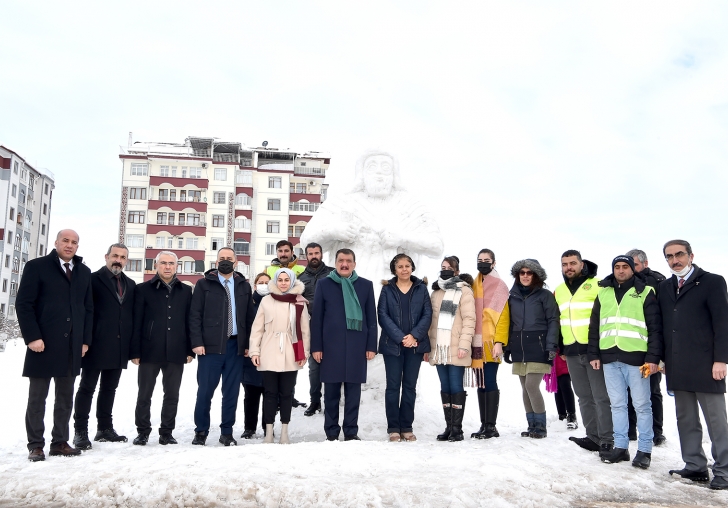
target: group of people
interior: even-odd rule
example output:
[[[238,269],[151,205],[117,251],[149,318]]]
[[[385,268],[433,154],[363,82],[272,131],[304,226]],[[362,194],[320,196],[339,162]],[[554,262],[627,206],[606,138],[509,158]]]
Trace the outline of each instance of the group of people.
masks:
[[[198,357],[194,445],[205,445],[209,433],[212,396],[222,380],[222,415],[219,442],[226,446],[237,444],[232,434],[241,383],[245,392],[245,438],[254,437],[261,397],[265,442],[272,442],[276,413],[282,425],[278,442],[287,443],[297,372],[308,362],[311,399],[307,417],[323,409],[326,439],[357,440],[361,385],[367,381],[367,362],[382,353],[386,372],[385,406],[389,441],[417,441],[413,431],[417,380],[423,361],[436,366],[446,427],[438,441],[462,441],[467,386],[477,387],[481,428],[470,437],[481,439],[500,437],[496,425],[500,395],[496,377],[501,360],[510,363],[520,382],[527,425],[522,437],[547,438],[547,421],[541,382],[550,375],[560,417],[572,429],[578,428],[572,387],[577,396],[586,437],[569,439],[609,464],[629,460],[628,440],[638,440],[633,466],[648,469],[653,445],[663,444],[661,370],[667,374],[667,390],[675,396],[678,429],[685,468],[669,472],[694,481],[709,481],[698,406],[706,419],[714,459],[712,489],[728,489],[728,424],[724,397],[728,343],[728,297],[725,280],[694,265],[691,244],[682,240],[667,241],[662,250],[673,276],[667,279],[649,268],[645,253],[636,249],[613,259],[611,273],[600,281],[596,265],[570,249],[561,256],[563,281],[553,292],[545,288],[546,272],[536,259],[518,260],[510,269],[515,281],[510,291],[498,274],[494,251],[484,248],[478,253],[476,278],[460,272],[460,258],[447,255],[430,293],[427,280],[416,277],[414,260],[405,253],[396,254],[390,263],[391,279],[384,281],[376,304],[373,283],[356,274],[356,253],[344,247],[335,252],[333,268],[323,264],[320,244],[306,245],[307,267],[299,265],[288,240],[277,243],[277,257],[266,272],[255,276],[254,289],[243,275],[234,271],[235,253],[231,248],[220,248],[216,265],[192,288],[176,279],[177,257],[172,251],[161,251],[156,258],[157,274],[138,286],[123,273],[129,249],[119,243],[109,247],[105,266],[92,274],[77,255],[78,235],[69,229],[59,232],[53,252],[27,263],[15,306],[27,350],[23,375],[31,379],[26,420],[30,461],[44,460],[44,404],[53,378],[56,394],[50,455],[74,456],[91,447],[87,425],[93,396],[99,382],[96,441],[126,441],[113,428],[112,411],[115,392],[128,359],[138,366],[137,445],[145,445],[151,433],[150,403],[157,377],[162,371],[164,396],[158,442],[175,445],[173,434],[183,366]],[[73,448],[68,444],[75,376],[82,375],[75,400]],[[345,396],[343,423],[338,416],[342,388]]]

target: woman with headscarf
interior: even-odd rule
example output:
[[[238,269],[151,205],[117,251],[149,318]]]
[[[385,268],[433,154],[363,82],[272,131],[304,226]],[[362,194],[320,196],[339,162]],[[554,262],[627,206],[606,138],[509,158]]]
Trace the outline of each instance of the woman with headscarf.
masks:
[[[279,268],[268,285],[270,297],[261,300],[251,332],[249,355],[253,363],[263,375],[264,398],[263,407],[263,421],[266,433],[264,442],[273,443],[273,427],[276,411],[280,402],[280,420],[282,425],[279,443],[289,444],[288,427],[291,415],[293,391],[295,385],[297,372],[303,367],[309,355],[310,345],[309,317],[307,307],[307,302],[303,296],[304,284],[296,279],[294,272],[287,268]]]

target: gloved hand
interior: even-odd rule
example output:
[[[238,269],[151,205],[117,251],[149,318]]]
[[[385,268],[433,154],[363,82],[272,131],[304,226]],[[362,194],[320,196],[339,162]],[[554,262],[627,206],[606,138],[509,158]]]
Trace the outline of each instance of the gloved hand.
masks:
[[[511,364],[512,362],[511,357],[511,353],[509,350],[505,350],[503,354],[503,359],[506,363]]]

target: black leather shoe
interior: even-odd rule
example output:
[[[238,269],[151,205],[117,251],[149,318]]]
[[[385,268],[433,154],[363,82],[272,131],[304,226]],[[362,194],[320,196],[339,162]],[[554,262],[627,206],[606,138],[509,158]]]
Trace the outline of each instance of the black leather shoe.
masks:
[[[304,413],[304,416],[313,416],[316,412],[320,413],[322,409],[321,404],[320,402],[314,402],[312,401],[309,405],[309,406]]]
[[[134,445],[138,445],[142,446],[146,445],[148,441],[149,435],[148,433],[139,433],[135,439],[134,437],[133,443]]]
[[[159,436],[159,444],[163,445],[174,444],[178,444],[177,440],[171,435],[173,434],[163,434]]]
[[[237,445],[237,441],[233,438],[232,434],[228,434],[226,435],[221,435],[219,439],[219,443],[223,444],[225,446],[235,446]]]
[[[42,447],[37,447],[29,451],[28,460],[32,462],[44,461],[45,459],[45,455]]]
[[[671,475],[677,475],[683,478],[696,482],[705,482],[709,481],[709,474],[707,470],[703,471],[694,471],[684,468],[680,470],[670,470],[669,473]]]
[[[193,445],[199,445],[204,446],[206,442],[207,436],[204,432],[196,432],[192,442]]]
[[[653,444],[656,446],[660,446],[666,442],[666,437],[662,434],[655,434],[653,438]]]
[[[307,406],[307,404],[299,401],[294,397],[293,399],[292,397],[292,408],[302,407],[306,408]]]
[[[601,444],[599,450],[599,454],[600,458],[604,456],[606,454],[608,454],[613,450],[614,446],[610,443],[603,443],[605,444]]]
[[[351,436],[345,436],[345,441],[361,441],[361,439],[357,436],[359,435],[353,435]]]
[[[576,443],[577,445],[586,450],[594,452],[600,451],[600,446],[589,438],[587,437],[578,438],[573,436],[568,438],[569,440]]]
[[[616,447],[609,451],[600,455],[602,462],[613,464],[614,463],[618,463],[624,461],[629,461],[630,458],[628,449],[616,448]]]
[[[724,490],[728,489],[728,478],[721,476],[714,476],[714,477],[709,486],[712,490]]]
[[[115,430],[112,427],[111,429],[99,430],[95,436],[94,441],[101,442],[127,442],[128,440],[126,436],[121,436],[117,434]]]
[[[651,461],[651,453],[647,453],[640,451],[638,451],[632,463],[633,467],[638,467],[644,469],[648,469],[650,465]]]
[[[327,440],[330,441],[338,441],[338,436],[328,436],[327,434]]]
[[[242,439],[251,439],[255,437],[255,430],[246,429],[241,436]]]
[[[89,439],[87,431],[76,431],[74,435],[73,442],[74,447],[81,450],[88,450],[92,449],[92,444]]]
[[[82,454],[81,450],[76,449],[69,446],[67,442],[63,442],[61,443],[51,444],[49,452],[49,456],[58,456],[69,457],[78,456]]]

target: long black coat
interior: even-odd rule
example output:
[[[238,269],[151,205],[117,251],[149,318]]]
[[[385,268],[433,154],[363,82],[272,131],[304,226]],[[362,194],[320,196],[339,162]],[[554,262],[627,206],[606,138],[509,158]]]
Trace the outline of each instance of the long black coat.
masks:
[[[551,364],[548,358],[549,352],[557,350],[560,327],[559,317],[560,317],[559,309],[554,296],[550,291],[542,288],[535,290],[524,297],[521,293],[517,282],[510,291],[509,301],[510,319],[509,342],[506,348],[512,362],[531,362]]]
[[[721,276],[707,272],[695,265],[695,270],[677,295],[677,276],[661,281],[658,296],[663,322],[663,338],[665,346],[665,370],[668,390],[713,393],[726,393],[726,380],[715,381],[712,376],[712,367],[714,362],[728,362],[728,296],[725,279]]]
[[[152,279],[136,286],[134,301],[134,330],[131,343],[130,358],[140,358],[141,363],[169,363],[185,364],[188,356],[194,356],[191,347],[187,317],[189,313],[192,294],[191,288],[178,280],[173,284],[171,292],[156,274]]]
[[[196,284],[189,316],[189,324],[192,348],[205,346],[205,354],[224,354],[227,340],[228,306],[227,294],[219,279],[217,270],[208,270],[203,278],[199,279]],[[249,283],[242,274],[235,272],[233,277],[238,343],[238,356],[244,356],[245,349],[249,349],[249,335],[256,313],[252,298],[252,290]]]
[[[377,319],[372,281],[360,277],[353,283],[362,311],[362,331],[347,330],[342,287],[329,277],[319,280],[316,288],[314,310],[311,320],[311,352],[323,352],[323,358],[320,365],[320,377],[322,383],[365,383],[367,372],[366,351],[377,352]]]
[[[72,354],[72,372],[74,376],[80,373],[83,344],[92,346],[93,302],[90,269],[82,263],[82,258],[74,255],[72,275],[70,283],[61,266],[57,253],[54,248],[48,255],[30,261],[26,264],[16,300],[16,312],[22,335],[26,344],[42,338],[46,348],[40,354],[27,349],[23,373],[24,377],[65,377],[68,372],[70,356]]]
[[[91,369],[100,370],[126,368],[128,363],[133,327],[134,298],[136,283],[122,272],[120,276],[122,287],[124,288],[122,302],[119,301],[116,280],[106,266],[91,274],[94,307],[93,330],[92,334],[93,344],[83,358],[82,365],[84,369]]]

